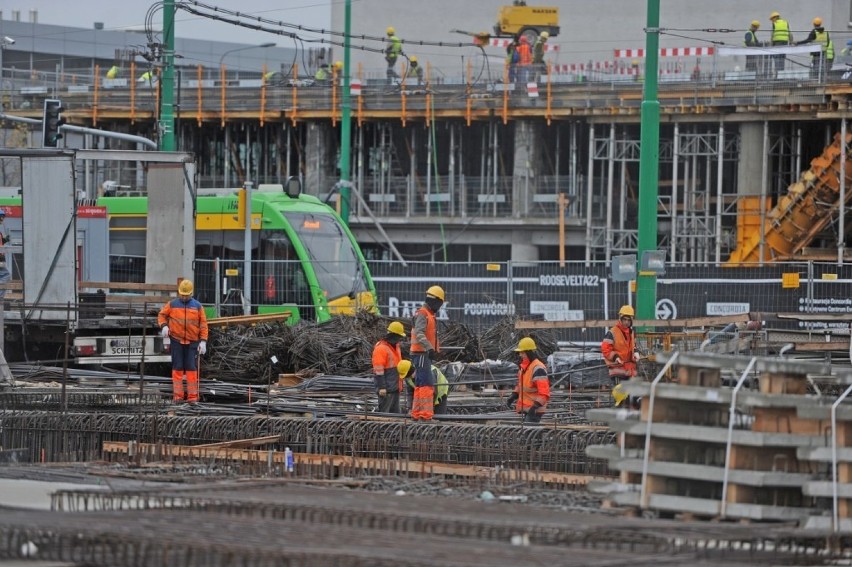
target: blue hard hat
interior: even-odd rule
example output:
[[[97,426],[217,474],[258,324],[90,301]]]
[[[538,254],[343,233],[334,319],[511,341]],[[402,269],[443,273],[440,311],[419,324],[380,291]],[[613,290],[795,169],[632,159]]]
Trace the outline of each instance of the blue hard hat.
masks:
[[[852,39],[848,39],[850,40],[847,40],[846,45],[848,46],[852,46]]]

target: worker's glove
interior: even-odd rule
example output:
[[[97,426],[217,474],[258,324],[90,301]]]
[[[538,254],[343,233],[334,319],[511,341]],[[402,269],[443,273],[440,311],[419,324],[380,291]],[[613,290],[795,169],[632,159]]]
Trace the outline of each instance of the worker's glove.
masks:
[[[518,398],[518,394],[516,393],[512,393],[507,399],[506,404],[509,409],[515,409],[515,404]]]
[[[168,338],[169,336],[169,327],[166,325],[162,327],[161,332],[161,336],[164,338]]]
[[[427,357],[428,355],[430,361],[435,361],[436,359],[437,354],[435,350],[431,349],[427,351]]]
[[[199,344],[198,349],[199,354],[203,355],[206,354],[207,346],[207,342],[202,340]]]
[[[623,360],[619,357],[617,356],[614,361],[616,365],[621,365],[623,364]]]
[[[537,413],[538,409],[542,407],[542,404],[539,402],[533,402],[533,404],[531,407],[528,411],[528,413]]]
[[[380,388],[377,393],[379,397],[385,397],[387,394],[387,389],[383,388]]]
[[[638,352],[634,352],[633,354],[633,358],[634,362],[638,362],[639,361],[641,357],[639,353]]]

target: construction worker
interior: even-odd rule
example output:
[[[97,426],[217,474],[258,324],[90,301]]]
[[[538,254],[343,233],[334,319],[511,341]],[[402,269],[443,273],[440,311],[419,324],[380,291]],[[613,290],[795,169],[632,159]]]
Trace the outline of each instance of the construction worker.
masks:
[[[107,71],[106,75],[106,79],[115,79],[118,75],[119,71],[119,67],[115,65],[114,65]]]
[[[508,83],[514,83],[517,76],[517,67],[519,56],[517,49],[519,42],[517,37],[514,37],[507,47],[507,53],[505,63],[508,70]]]
[[[437,366],[432,365],[431,370],[435,384],[435,388],[433,398],[433,406],[434,414],[439,415],[446,414],[449,386],[448,380],[442,371]],[[411,407],[413,400],[415,385],[413,366],[409,360],[402,360],[397,367],[400,378],[404,383],[408,407]]]
[[[775,11],[770,14],[770,20],[772,24],[771,46],[780,46],[791,45],[793,41],[792,35],[787,21],[781,18],[779,12]],[[782,54],[773,56],[774,67],[776,72],[784,69],[786,57]]]
[[[394,68],[398,58],[402,53],[402,41],[396,36],[394,27],[389,27],[386,29],[387,39],[387,44],[385,50],[385,58],[388,64],[387,71],[387,76],[388,80],[399,77]]]
[[[423,78],[424,74],[423,69],[419,64],[416,56],[412,56],[409,60],[410,64],[406,74],[406,79],[412,79],[416,78],[418,86],[423,84]]]
[[[314,77],[315,83],[320,85],[329,84],[331,80],[331,72],[330,67],[328,63],[323,63],[317,70]]]
[[[140,82],[151,84],[155,83],[157,79],[155,74],[149,70],[141,74],[137,81]]]
[[[758,28],[759,30],[760,25],[759,21],[753,20],[748,31],[745,33],[744,44],[747,47],[760,47],[761,44],[756,35]],[[758,55],[747,55],[745,67],[746,71],[753,71],[757,72],[758,68]]]
[[[161,337],[170,339],[170,348],[172,363],[173,402],[178,403],[185,400],[192,404],[199,402],[199,389],[198,368],[196,362],[198,355],[205,355],[208,336],[208,326],[204,309],[200,302],[193,298],[194,286],[190,280],[184,278],[178,286],[178,298],[168,301],[158,314],[158,323],[161,328]],[[184,395],[183,378],[186,374],[186,399]]]
[[[821,50],[817,52],[812,53],[812,63],[811,78],[820,78],[824,77],[826,71],[831,69],[834,58],[834,46],[830,36],[829,32],[824,29],[821,17],[816,17],[812,20],[813,28],[805,40],[795,43],[799,45],[810,43],[815,43],[821,45]]]
[[[8,260],[6,251],[4,249],[0,254],[0,284],[8,283],[11,279],[11,273],[7,266],[7,262]],[[10,242],[10,238],[4,221],[5,221],[6,213],[5,209],[0,208],[0,246],[5,246]],[[3,289],[0,289],[0,299],[4,298],[7,290]]]
[[[540,77],[546,73],[546,67],[544,59],[545,44],[549,38],[549,32],[545,31],[542,31],[534,43],[532,50],[532,64],[534,69],[535,79],[537,82]]]
[[[437,331],[437,323],[436,316],[445,300],[445,292],[440,286],[434,285],[427,289],[425,303],[415,312],[411,334],[411,361],[415,370],[415,387],[411,410],[412,419],[430,420],[434,413],[433,403],[435,382],[431,370],[432,364],[440,350]]]
[[[619,321],[615,326],[607,330],[601,345],[601,351],[608,369],[611,382],[615,386],[623,379],[629,379],[637,374],[637,363],[640,357],[635,344],[635,331],[633,327],[635,312],[632,306],[625,305],[618,311]]]
[[[536,342],[530,337],[524,337],[519,342],[518,346],[514,350],[519,353],[521,359],[519,365],[518,382],[513,392],[507,400],[507,406],[519,413],[524,415],[523,423],[539,423],[550,397],[550,386],[546,366],[538,352]]]
[[[267,71],[263,76],[264,81],[268,84],[269,83],[273,80],[276,74],[276,71]]]
[[[521,83],[526,83],[529,78],[529,72],[532,61],[532,55],[528,38],[522,35],[519,39],[516,50],[518,55],[517,64],[517,80]]]
[[[400,343],[406,334],[402,323],[398,321],[393,321],[388,325],[386,336],[375,344],[372,354],[372,361],[375,385],[379,403],[377,411],[383,413],[400,413],[399,399],[400,395],[400,378],[397,367],[402,359]]]

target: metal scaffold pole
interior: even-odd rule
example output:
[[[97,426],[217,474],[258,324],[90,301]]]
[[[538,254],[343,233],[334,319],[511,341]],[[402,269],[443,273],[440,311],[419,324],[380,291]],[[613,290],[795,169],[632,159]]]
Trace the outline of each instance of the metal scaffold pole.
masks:
[[[162,78],[162,93],[160,113],[160,151],[176,151],[176,146],[175,140],[174,89],[175,84],[174,79],[174,46],[175,0],[164,0],[163,7],[163,18],[164,64]]]
[[[659,164],[659,137],[660,107],[658,97],[658,68],[660,0],[647,0],[646,47],[645,51],[646,57],[643,98],[641,109],[641,145],[640,168],[638,244],[637,257],[641,260],[644,252],[657,250],[657,211]],[[654,272],[646,272],[639,270],[637,280],[637,315],[639,319],[650,320],[655,318],[656,294],[656,276]],[[672,207],[676,207],[678,203],[672,203]]]
[[[342,111],[341,134],[340,177],[341,182],[340,192],[341,206],[340,210],[343,222],[348,226],[350,211],[350,200],[351,196],[349,183],[350,179],[351,115],[350,80],[350,42],[351,20],[351,0],[345,0],[344,59],[342,89]]]

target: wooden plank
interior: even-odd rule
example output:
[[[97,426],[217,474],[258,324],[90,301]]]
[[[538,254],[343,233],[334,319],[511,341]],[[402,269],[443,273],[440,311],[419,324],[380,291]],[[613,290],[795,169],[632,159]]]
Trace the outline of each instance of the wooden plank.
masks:
[[[279,313],[273,313],[258,315],[223,317],[215,318],[208,320],[208,327],[218,327],[232,325],[249,325],[267,322],[282,321],[287,319],[291,316],[291,312],[286,311]]]
[[[179,457],[206,460],[213,459],[258,462],[284,463],[284,451],[255,450],[208,447],[138,443],[136,447],[136,453],[149,456],[160,454],[166,457]],[[395,459],[391,459],[394,463],[393,469],[399,472],[482,478],[493,478],[495,474],[493,467]],[[388,470],[388,459],[357,457],[320,454],[294,453],[294,459],[297,464],[342,466],[349,468],[361,468],[367,470]],[[505,469],[499,473],[510,478],[517,476],[527,482],[535,482],[566,485],[566,484],[585,485],[591,480],[607,478],[590,475],[583,475],[542,471]],[[128,454],[128,442],[119,442],[105,441],[102,447],[104,453]]]
[[[106,295],[105,300],[106,303],[115,304],[128,304],[139,305],[146,304],[154,306],[155,305],[163,305],[167,302],[172,300],[175,297],[167,296],[145,295]]]
[[[659,320],[634,320],[634,327],[678,328],[689,327],[704,327],[723,326],[731,323],[746,322],[752,319],[748,313],[742,314],[683,319]],[[522,320],[515,323],[515,329],[541,329],[564,328],[605,328],[614,326],[618,321],[614,320],[593,320],[571,321],[526,321]]]
[[[77,285],[79,289],[101,289],[105,290],[110,289],[114,290],[135,291],[141,292],[146,291],[151,291],[171,293],[177,293],[177,284],[171,284],[135,283],[133,282],[81,282]]]

